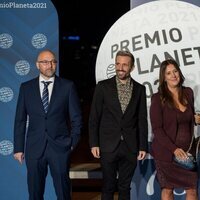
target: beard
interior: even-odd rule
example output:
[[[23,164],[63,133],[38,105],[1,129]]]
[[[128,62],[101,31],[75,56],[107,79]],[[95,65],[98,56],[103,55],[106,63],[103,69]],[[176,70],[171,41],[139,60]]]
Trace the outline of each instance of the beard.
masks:
[[[121,80],[125,80],[130,77],[130,73],[129,75],[126,71],[121,70],[117,70],[116,72],[116,76]]]
[[[53,77],[54,76],[56,71],[53,69],[47,69],[49,70],[41,71],[40,72],[44,77],[49,78]]]

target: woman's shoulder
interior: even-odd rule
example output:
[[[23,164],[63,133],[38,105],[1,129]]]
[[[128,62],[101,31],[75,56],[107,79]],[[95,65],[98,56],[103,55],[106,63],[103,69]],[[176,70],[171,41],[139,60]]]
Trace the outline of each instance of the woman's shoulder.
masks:
[[[157,93],[153,93],[151,97],[151,99],[160,99],[160,95],[159,92],[155,92]]]
[[[188,95],[193,96],[193,91],[191,87],[188,87],[184,86],[183,88],[184,92]]]
[[[154,93],[153,93],[151,97],[151,105],[156,105],[157,106],[161,104],[161,102],[160,93],[158,92]]]

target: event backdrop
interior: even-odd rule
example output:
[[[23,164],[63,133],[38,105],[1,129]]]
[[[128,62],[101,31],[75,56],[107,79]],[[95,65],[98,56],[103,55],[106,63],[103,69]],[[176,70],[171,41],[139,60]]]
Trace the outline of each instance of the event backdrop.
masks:
[[[146,3],[153,1],[158,1],[156,0],[130,0],[130,7],[131,9],[135,8],[135,7],[143,4]],[[179,0],[182,1],[187,2],[195,5],[200,6],[200,1],[198,0]],[[159,0],[162,1],[166,1],[164,0]],[[173,1],[177,1],[175,0],[170,0]]]
[[[200,74],[199,68],[200,64],[200,42],[200,16],[199,7],[200,3],[198,0],[178,1],[165,1],[131,0],[131,6],[132,10],[122,16],[109,30],[101,44],[97,58],[96,67],[96,77],[97,81],[108,78],[114,75],[114,57],[118,49],[128,49],[133,52],[136,58],[136,68],[131,75],[137,80],[146,86],[147,90],[147,101],[149,106],[151,94],[157,90],[158,67],[161,61],[165,58],[172,57],[178,60],[186,77],[186,83],[192,86],[195,92],[196,100],[199,92]],[[26,179],[26,169],[24,163],[22,166],[13,159],[13,128],[15,109],[20,83],[35,77],[38,73],[35,64],[36,55],[43,49],[48,48],[54,50],[58,57],[58,19],[56,11],[50,0],[17,0],[13,1],[0,1],[0,109],[0,200],[23,200],[28,199]],[[158,184],[155,178],[156,173],[152,157],[148,154],[147,159],[139,163],[132,181],[131,200],[154,200],[159,199],[160,191]],[[56,199],[50,176],[48,177],[45,195],[45,199],[52,200]],[[175,190],[176,200],[183,200],[185,191],[181,190]],[[149,127],[149,144],[151,141],[151,127]],[[200,102],[196,102],[196,107],[200,107]]]
[[[149,111],[150,99],[153,93],[157,91],[158,83],[158,76],[160,63],[167,58],[173,58],[179,63],[186,79],[185,84],[193,88],[195,96],[195,105],[198,110],[200,109],[200,101],[196,99],[200,99],[200,15],[199,0],[193,1],[183,1],[167,0],[159,1],[131,0],[131,10],[123,15],[114,23],[105,36],[99,49],[96,62],[96,82],[105,79],[110,78],[115,75],[115,69],[114,62],[115,56],[118,50],[130,50],[134,55],[136,60],[135,67],[131,74],[134,79],[142,84],[146,86],[148,111]],[[131,200],[155,200],[160,199],[160,189],[157,181],[155,177],[156,173],[153,158],[148,154],[147,158],[143,161],[139,163],[132,181]],[[185,199],[185,190],[174,190],[176,200],[181,200]],[[151,145],[152,137],[152,133],[148,114],[149,134],[148,140]]]
[[[58,20],[57,13],[51,1],[49,0],[11,0],[13,1],[6,0],[4,1],[0,1],[0,76],[0,200],[24,200],[28,199],[26,179],[26,170],[25,163],[21,166],[13,157],[13,129],[15,110],[20,84],[38,75],[38,71],[35,66],[35,62],[38,52],[47,48],[53,50],[58,55],[58,46],[59,42],[58,37]],[[51,200],[55,199],[54,190],[49,176],[47,182],[47,186],[45,194],[46,199]]]

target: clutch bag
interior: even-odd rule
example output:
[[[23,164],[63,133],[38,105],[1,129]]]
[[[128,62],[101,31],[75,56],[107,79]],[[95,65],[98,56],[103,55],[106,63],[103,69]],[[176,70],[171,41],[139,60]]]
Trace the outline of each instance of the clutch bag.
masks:
[[[194,170],[196,167],[196,161],[192,154],[188,153],[186,154],[188,154],[188,158],[185,160],[180,159],[174,156],[174,160],[176,164],[186,169],[190,170]]]

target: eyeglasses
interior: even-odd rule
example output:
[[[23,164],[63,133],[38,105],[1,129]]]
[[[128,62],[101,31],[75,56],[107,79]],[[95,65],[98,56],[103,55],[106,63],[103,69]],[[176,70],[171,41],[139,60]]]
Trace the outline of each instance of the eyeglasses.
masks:
[[[52,65],[57,63],[57,60],[52,60],[50,61],[46,60],[42,60],[40,61],[36,61],[39,63],[47,66],[47,65],[51,64]]]

